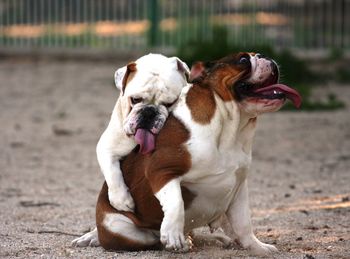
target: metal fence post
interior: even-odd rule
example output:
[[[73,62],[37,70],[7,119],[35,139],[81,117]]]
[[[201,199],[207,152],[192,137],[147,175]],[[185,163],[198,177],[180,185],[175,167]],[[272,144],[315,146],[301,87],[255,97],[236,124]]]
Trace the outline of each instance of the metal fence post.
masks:
[[[159,23],[159,12],[158,0],[148,0],[149,3],[148,8],[149,6],[148,13],[148,19],[150,23],[150,27],[148,33],[148,45],[152,47],[154,47],[158,45],[158,41]]]

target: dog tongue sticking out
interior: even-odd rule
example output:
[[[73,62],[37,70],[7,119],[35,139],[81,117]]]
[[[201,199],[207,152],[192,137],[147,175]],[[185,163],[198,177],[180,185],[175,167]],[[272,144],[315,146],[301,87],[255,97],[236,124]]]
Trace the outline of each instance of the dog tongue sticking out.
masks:
[[[154,135],[149,131],[144,129],[138,128],[135,135],[135,140],[140,146],[139,152],[143,154],[147,154],[153,151],[155,147],[155,135]]]
[[[269,86],[268,86],[261,88],[260,88],[255,91],[254,92],[263,96],[271,96],[280,94],[284,94],[285,97],[291,100],[295,107],[296,106],[298,108],[300,107],[302,99],[299,93],[295,90],[285,85],[281,84],[274,84]]]

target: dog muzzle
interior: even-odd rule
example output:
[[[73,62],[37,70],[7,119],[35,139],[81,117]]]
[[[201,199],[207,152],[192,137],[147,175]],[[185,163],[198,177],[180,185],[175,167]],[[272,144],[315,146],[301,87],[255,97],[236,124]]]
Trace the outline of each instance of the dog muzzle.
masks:
[[[139,152],[143,154],[147,154],[152,152],[155,148],[156,142],[156,137],[159,132],[163,126],[168,116],[168,112],[166,108],[162,106],[148,105],[144,106],[135,113],[134,114],[133,118],[128,121],[132,121],[135,142],[139,145]]]

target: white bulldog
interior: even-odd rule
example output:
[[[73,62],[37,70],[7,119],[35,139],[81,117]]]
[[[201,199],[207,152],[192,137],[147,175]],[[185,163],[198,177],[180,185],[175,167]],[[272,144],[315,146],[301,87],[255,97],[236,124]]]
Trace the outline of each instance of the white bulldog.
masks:
[[[120,91],[120,95],[114,108],[110,122],[101,137],[96,148],[98,162],[105,179],[108,186],[108,195],[110,204],[116,209],[123,211],[134,211],[134,202],[124,181],[120,167],[120,160],[139,145],[139,152],[143,154],[147,154],[154,150],[156,135],[158,134],[167,118],[170,110],[177,100],[183,87],[187,85],[187,79],[190,73],[188,66],[177,57],[173,57],[169,58],[159,54],[148,54],[131,63],[119,69],[115,73],[115,84]],[[73,245],[81,246],[97,244],[98,240],[93,240],[86,243],[87,234],[72,241]]]

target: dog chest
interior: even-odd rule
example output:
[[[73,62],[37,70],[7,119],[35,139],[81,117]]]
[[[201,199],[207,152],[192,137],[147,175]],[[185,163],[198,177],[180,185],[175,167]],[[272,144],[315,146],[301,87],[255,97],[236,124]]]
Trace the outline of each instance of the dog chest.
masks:
[[[190,202],[186,201],[186,197],[184,197],[186,206],[185,211],[185,228],[189,230],[198,227],[203,226],[209,223],[226,211],[234,196],[237,180],[235,174],[229,173],[224,173],[217,175],[211,175],[194,182],[183,182],[182,185],[186,187],[193,195],[193,199]]]
[[[188,230],[208,224],[224,213],[234,198],[235,193],[240,181],[244,180],[251,161],[251,155],[244,152],[239,144],[229,150],[227,149],[218,149],[213,145],[207,144],[208,146],[199,153],[192,153],[192,169],[182,177],[182,183],[188,190],[194,194],[190,204],[187,206],[185,214],[185,225]]]

